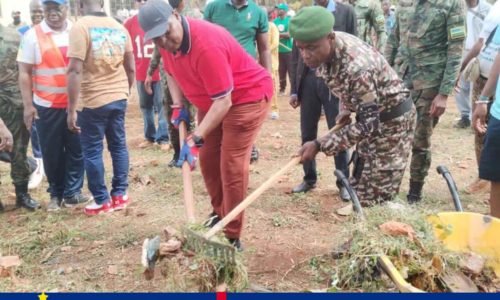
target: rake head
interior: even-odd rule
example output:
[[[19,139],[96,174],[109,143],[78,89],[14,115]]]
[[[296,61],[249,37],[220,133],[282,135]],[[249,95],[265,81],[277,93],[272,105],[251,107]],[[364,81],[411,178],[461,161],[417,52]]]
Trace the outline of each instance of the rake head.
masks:
[[[203,254],[210,257],[228,264],[236,264],[235,255],[236,251],[234,247],[226,243],[220,242],[215,241],[207,239],[201,234],[189,228],[185,227],[183,231],[186,237],[186,243],[187,247],[197,253]]]

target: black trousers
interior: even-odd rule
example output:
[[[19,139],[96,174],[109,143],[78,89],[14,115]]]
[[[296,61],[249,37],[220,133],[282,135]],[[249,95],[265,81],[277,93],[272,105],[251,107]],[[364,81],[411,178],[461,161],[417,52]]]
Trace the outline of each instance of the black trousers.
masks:
[[[299,99],[301,99],[300,112],[301,132],[302,144],[316,139],[318,131],[318,123],[321,116],[321,108],[323,107],[329,130],[335,126],[335,119],[339,112],[339,100],[331,94],[328,88],[322,79],[316,77],[313,70],[309,70],[302,80],[301,89]],[[315,184],[317,180],[316,164],[315,160],[303,162],[304,176],[303,180],[309,184]],[[334,156],[335,168],[342,171],[348,179],[349,173],[348,162],[349,160],[347,151],[343,151]],[[340,187],[340,182],[337,181],[337,186]]]
[[[84,179],[84,163],[82,151],[80,143],[80,135],[69,131],[66,121],[67,117],[66,109],[58,108],[46,108],[35,104],[39,117],[36,121],[37,130],[39,134],[45,173],[49,184],[49,192],[51,197],[70,197],[80,193]]]
[[[291,70],[290,67],[292,55],[292,51],[287,53],[279,53],[279,70],[278,68],[279,76],[279,86],[280,92],[284,92],[286,88],[287,78],[287,73],[289,78],[290,78],[290,74]]]

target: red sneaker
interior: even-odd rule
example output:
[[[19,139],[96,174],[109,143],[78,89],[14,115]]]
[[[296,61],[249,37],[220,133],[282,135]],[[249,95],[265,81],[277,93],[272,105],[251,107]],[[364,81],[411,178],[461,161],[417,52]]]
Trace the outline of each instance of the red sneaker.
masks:
[[[125,209],[128,205],[130,201],[130,198],[127,196],[129,195],[119,195],[115,196],[111,196],[112,200],[112,206],[114,210],[120,210]]]
[[[113,211],[113,207],[111,203],[112,202],[108,202],[103,204],[98,204],[94,202],[88,205],[84,208],[84,213],[89,216],[94,216],[103,213],[111,212]]]

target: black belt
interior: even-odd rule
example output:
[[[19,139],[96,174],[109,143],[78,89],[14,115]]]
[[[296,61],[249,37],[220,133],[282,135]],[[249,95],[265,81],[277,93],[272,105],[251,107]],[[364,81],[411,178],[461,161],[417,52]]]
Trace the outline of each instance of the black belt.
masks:
[[[413,101],[411,97],[408,97],[406,100],[394,107],[385,110],[381,112],[379,118],[380,122],[386,122],[401,116],[403,115],[412,109],[413,105]]]

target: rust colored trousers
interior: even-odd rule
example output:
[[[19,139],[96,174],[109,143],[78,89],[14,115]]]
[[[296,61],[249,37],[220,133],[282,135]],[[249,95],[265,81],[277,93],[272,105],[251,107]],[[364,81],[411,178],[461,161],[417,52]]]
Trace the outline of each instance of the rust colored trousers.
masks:
[[[200,162],[201,170],[214,212],[221,218],[226,215],[246,197],[249,178],[249,169],[251,150],[261,127],[269,111],[270,102],[265,100],[232,106],[220,125],[207,135],[204,139],[204,144],[200,151]],[[243,213],[242,213],[225,227],[225,234],[227,238],[240,238],[243,222]],[[206,113],[199,111],[197,116],[200,123],[203,119]]]

